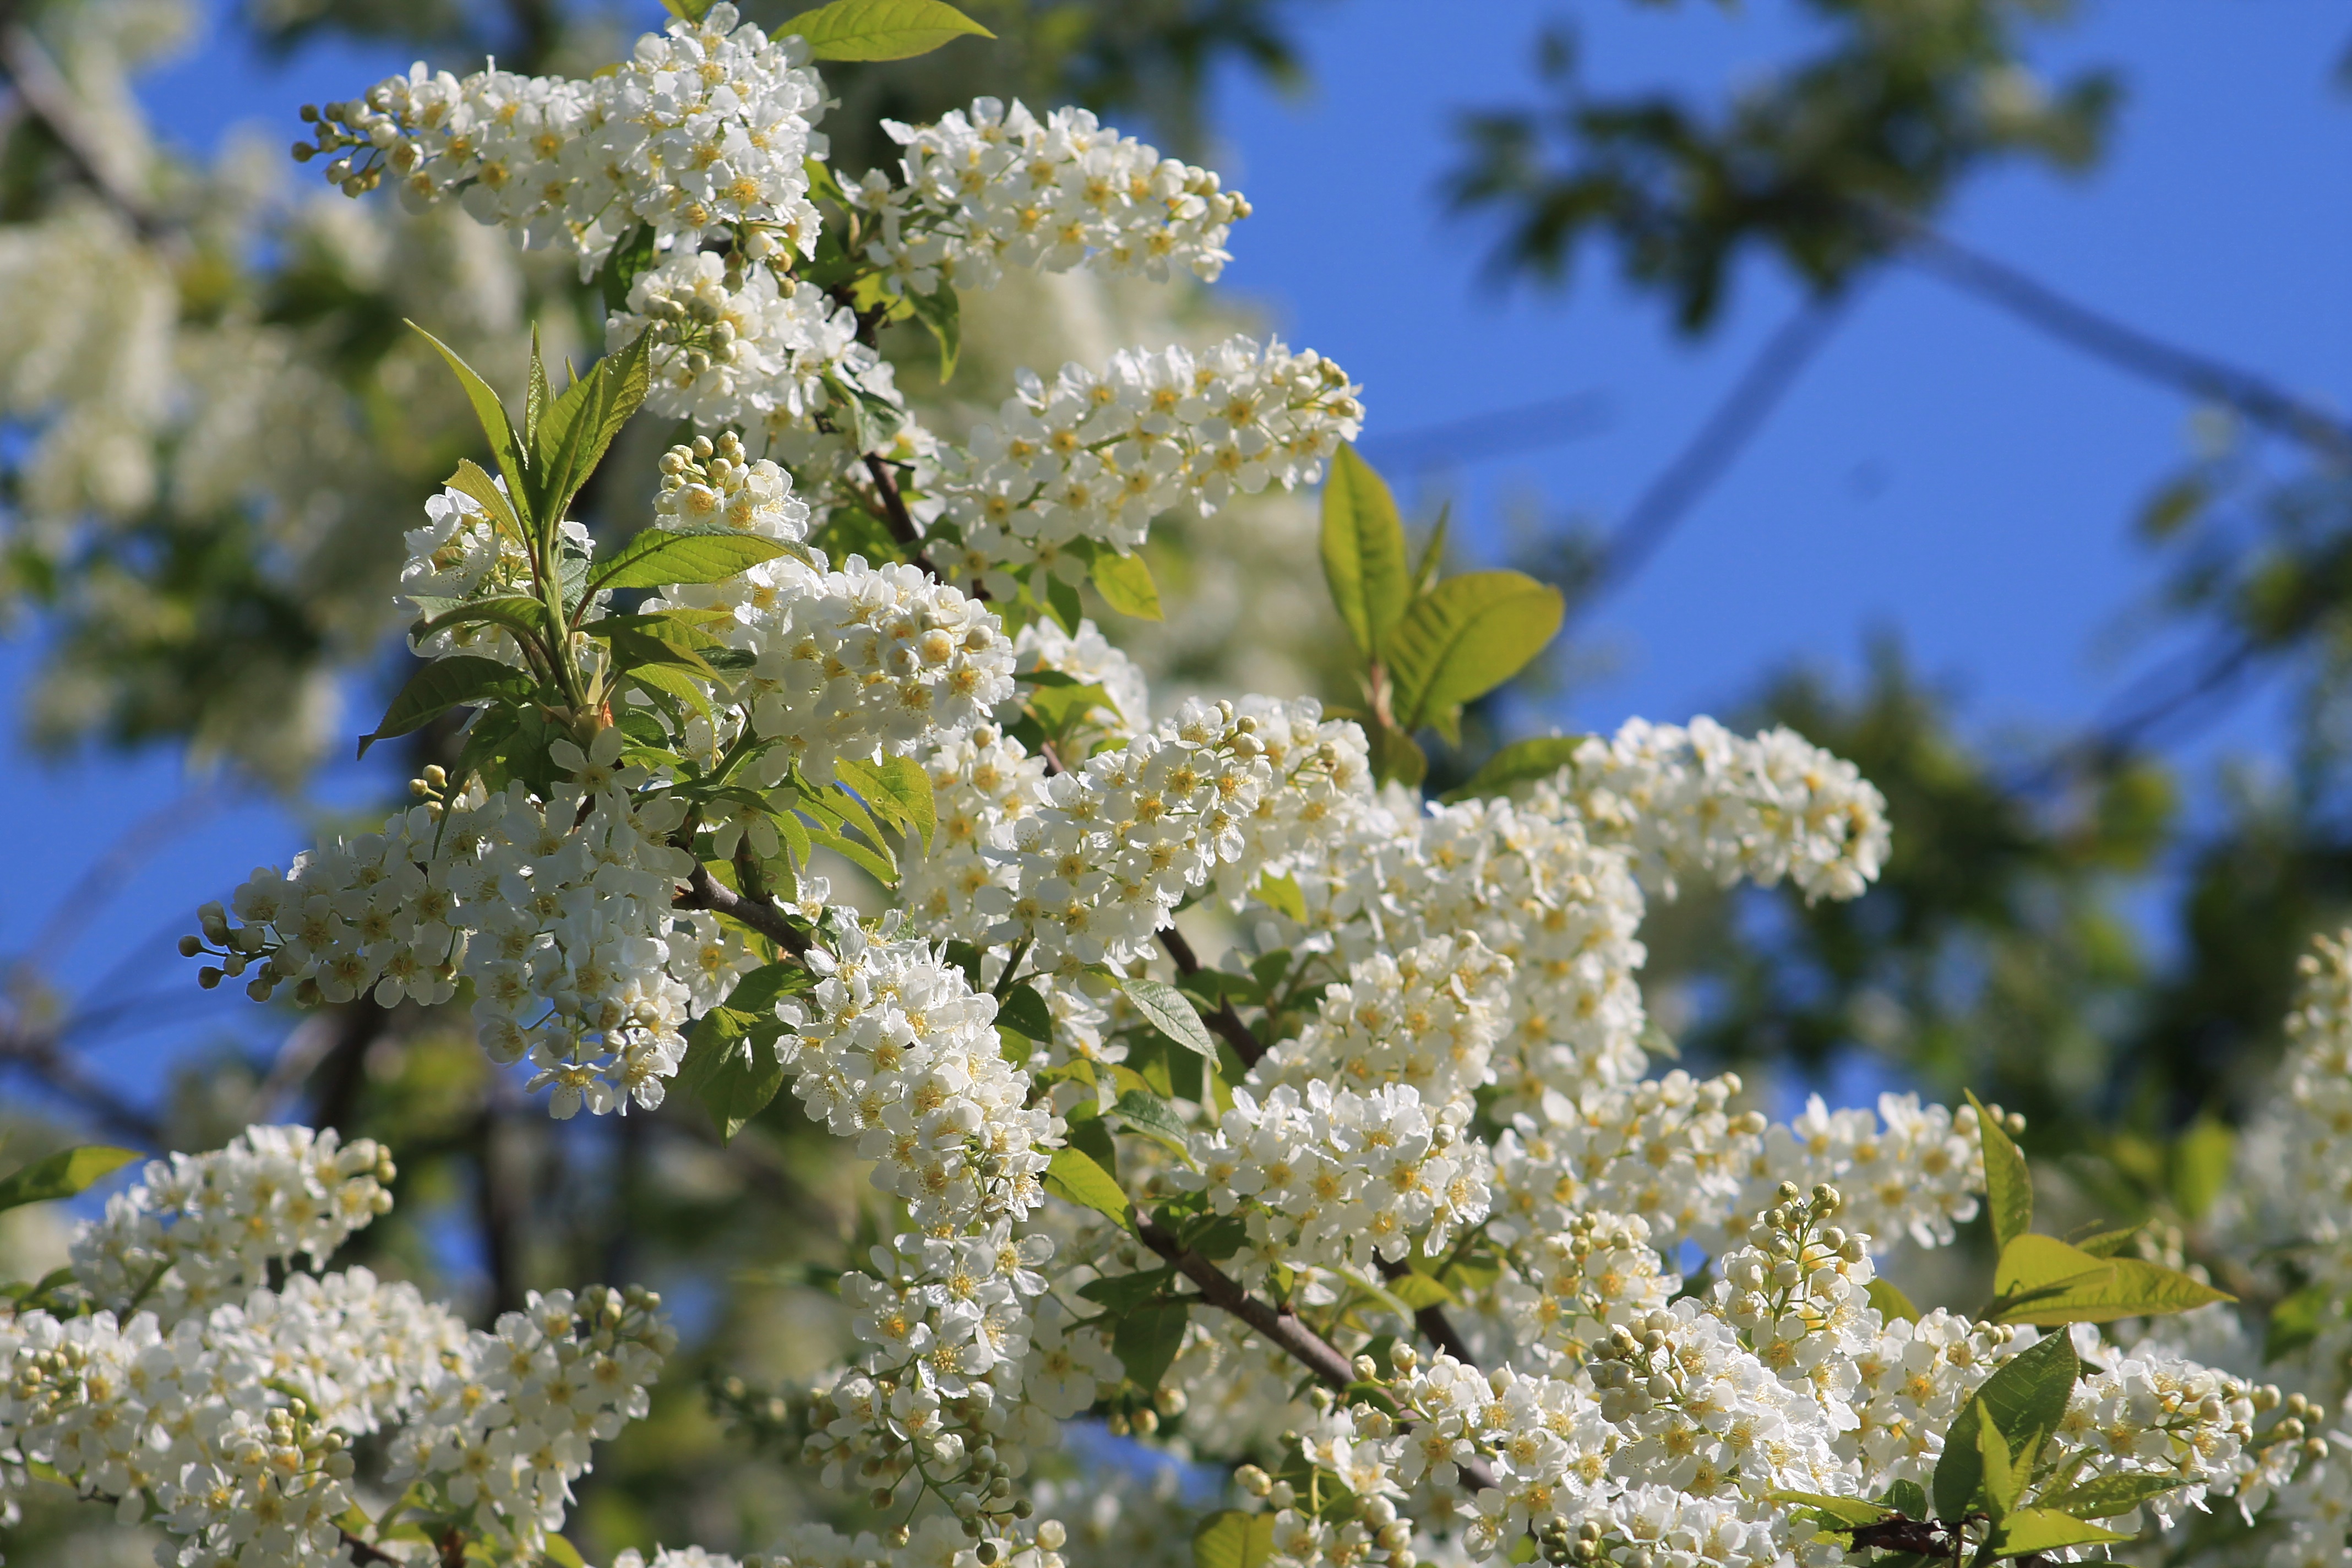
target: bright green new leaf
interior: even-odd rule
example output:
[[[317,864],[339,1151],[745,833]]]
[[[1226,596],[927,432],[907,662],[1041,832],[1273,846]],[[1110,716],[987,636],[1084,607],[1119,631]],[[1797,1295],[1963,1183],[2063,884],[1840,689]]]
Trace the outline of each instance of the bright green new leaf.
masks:
[[[2026,1233],[2031,1227],[2033,1200],[2030,1172],[2021,1152],[1971,1090],[1968,1092],[1969,1102],[1977,1110],[1986,1172],[1989,1213],[1997,1250],[2006,1248],[2012,1239]]]
[[[1861,1499],[1791,1490],[1775,1490],[1769,1494],[1770,1500],[1811,1508],[1842,1527],[1857,1528],[1875,1523],[1891,1516],[1895,1511],[1887,1506]]]
[[[2184,1478],[2144,1473],[2098,1477],[2040,1500],[2042,1507],[2080,1519],[2100,1519],[2127,1513],[2147,1500],[2185,1485]]]
[[[2039,1443],[2060,1426],[2073,1388],[2081,1366],[2067,1335],[2061,1333],[2043,1338],[1989,1377],[1973,1400],[1955,1415],[1931,1482],[1937,1517],[1951,1521],[1965,1517],[1982,1488],[1983,1466],[1976,1433],[1981,1412],[1989,1413],[2011,1447]]]
[[[1516,572],[1481,572],[1443,580],[1412,604],[1381,644],[1392,683],[1391,713],[1407,734],[1427,723],[1449,731],[1460,705],[1496,688],[1518,673],[1553,638],[1564,616],[1564,600],[1559,591]]]
[[[1350,446],[1341,446],[1333,458],[1322,499],[1320,547],[1325,574],[1332,598],[1359,651],[1368,661],[1381,657],[1385,638],[1403,616],[1412,595],[1405,537],[1396,504],[1385,482]]]
[[[2169,1184],[2173,1201],[2186,1218],[2194,1221],[2204,1218],[2226,1184],[2233,1165],[2237,1139],[2232,1129],[2208,1114],[2198,1118],[2183,1131],[2171,1148]]]
[[[2019,1487],[2010,1448],[1996,1422],[1988,1418],[1979,1407],[1976,1426],[1976,1438],[1982,1472],[1982,1491],[1990,1515],[1996,1522],[2007,1515],[2017,1502]]]
[[[735,532],[688,533],[649,528],[636,534],[595,570],[587,584],[592,593],[622,588],[643,588],[719,582],[758,563],[787,552],[782,542],[759,535]]]
[[[1055,1195],[1104,1214],[1125,1224],[1129,1220],[1132,1205],[1116,1179],[1096,1160],[1078,1149],[1067,1147],[1054,1152],[1044,1182],[1046,1190]]]
[[[2265,1332],[2264,1362],[2273,1362],[2297,1352],[2315,1340],[2336,1303],[2336,1293],[2325,1284],[2314,1282],[2285,1297],[2273,1308]]]
[[[928,844],[936,826],[936,800],[930,778],[920,763],[910,758],[895,758],[879,764],[846,760],[835,764],[840,781],[853,789],[873,813],[887,819],[895,826]]]
[[[2132,1538],[2084,1521],[2049,1507],[2019,1509],[2000,1522],[1985,1547],[1990,1558],[1996,1560],[2049,1552],[2066,1547],[2122,1542]]]
[[[1195,1529],[1192,1539],[1192,1568],[1262,1568],[1274,1555],[1275,1514],[1271,1512],[1245,1513],[1236,1510],[1224,1510],[1207,1515]]]
[[[662,0],[663,7],[675,16],[688,22],[699,22],[710,10],[717,0]]]
[[[560,1568],[587,1568],[585,1562],[576,1548],[562,1534],[551,1531],[546,1535],[543,1555],[547,1562]]]
[[[2136,1225],[2098,1233],[2074,1241],[2071,1244],[2080,1250],[2095,1258],[2106,1258],[2120,1255],[2145,1228],[2145,1225]]]
[[[1113,1349],[1130,1380],[1147,1394],[1158,1388],[1183,1340],[1188,1311],[1186,1301],[1163,1300],[1145,1303],[1120,1316],[1114,1328]]]
[[[994,34],[941,0],[835,0],[829,4],[790,18],[770,30],[772,37],[800,36],[816,59],[878,62],[924,55],[964,35],[992,38]]]
[[[2174,1313],[2232,1297],[2178,1271],[2132,1258],[2097,1258],[2048,1237],[2031,1235],[2018,1237],[2004,1249],[1996,1266],[1992,1321],[2053,1326],[2078,1322],[2106,1322],[2127,1317]]]
[[[524,542],[524,531],[509,496],[486,471],[469,459],[460,460],[456,472],[445,482],[480,504],[495,524],[517,543]]]
[[[697,648],[680,639],[644,627],[614,625],[602,621],[590,623],[589,633],[605,642],[612,650],[615,667],[628,672],[651,665],[683,669],[705,679],[719,680],[718,672]]]
[[[643,662],[625,668],[625,678],[652,692],[670,698],[707,719],[711,716],[712,709],[708,690],[700,681],[670,664],[659,662]]]
[[[0,1178],[0,1212],[36,1202],[60,1200],[79,1194],[102,1177],[142,1157],[137,1152],[112,1146],[87,1145],[61,1151]]]
[[[551,398],[551,392],[545,370],[538,326],[535,322],[532,327],[522,435],[526,449],[532,449],[538,426]]]
[[[1308,918],[1303,890],[1295,878],[1287,875],[1280,877],[1265,874],[1261,877],[1251,891],[1259,902],[1303,924]]]
[[[504,408],[495,391],[452,349],[412,321],[408,324],[436,348],[457,376],[488,440],[501,474],[507,480],[509,492],[520,507],[530,498],[524,452]]]
[[[1021,982],[1011,987],[1000,1001],[997,1020],[1000,1025],[1010,1027],[1026,1038],[1043,1044],[1051,1042],[1053,1024],[1050,1009],[1041,994],[1028,982]]]
[[[1173,1042],[1210,1061],[1215,1059],[1215,1043],[1191,1001],[1173,986],[1147,977],[1120,981],[1122,990],[1153,1026]]]
[[[1502,795],[1519,784],[1552,778],[1571,763],[1576,750],[1588,737],[1580,736],[1551,736],[1527,739],[1506,745],[1486,761],[1463,785],[1443,796],[1448,802]]]
[[[433,660],[419,669],[394,699],[375,731],[360,740],[358,752],[362,758],[373,742],[410,733],[459,706],[505,697],[518,700],[529,694],[531,683],[520,671],[497,660],[470,656],[456,656]]]
[[[1129,617],[1156,622],[1163,619],[1163,611],[1154,579],[1147,563],[1138,554],[1121,554],[1107,548],[1098,552],[1092,565],[1092,577],[1098,593],[1112,609]]]
[[[532,441],[533,474],[539,488],[537,510],[541,523],[550,529],[602,460],[616,434],[643,404],[649,386],[652,332],[647,330],[617,352],[604,356],[548,407]]]
[[[1906,1294],[1884,1277],[1874,1278],[1866,1289],[1869,1301],[1887,1321],[1900,1320],[1916,1323],[1921,1315]]]
[[[955,289],[944,281],[930,294],[908,293],[903,297],[918,320],[921,321],[938,341],[940,359],[940,378],[943,384],[951,379],[960,353],[960,304]]]

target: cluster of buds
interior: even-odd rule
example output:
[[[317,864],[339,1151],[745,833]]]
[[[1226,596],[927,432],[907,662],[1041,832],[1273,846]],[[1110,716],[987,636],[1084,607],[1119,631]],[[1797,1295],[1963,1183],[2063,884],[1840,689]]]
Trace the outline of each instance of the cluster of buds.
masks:
[[[1107,1429],[1114,1436],[1151,1436],[1159,1431],[1163,1420],[1181,1416],[1188,1406],[1188,1396],[1182,1389],[1165,1385],[1148,1393],[1127,1393],[1115,1397],[1106,1419]]]
[[[257,958],[263,958],[268,934],[257,924],[231,928],[225,906],[216,900],[205,903],[199,909],[200,933],[186,933],[179,940],[177,951],[185,959],[209,954],[221,962],[199,968],[198,984],[205,990],[217,988],[224,979],[241,977]],[[274,988],[275,979],[265,958],[260,970],[246,989],[255,1001],[268,1001]]]
[[[1264,1502],[1276,1514],[1273,1548],[1278,1555],[1301,1563],[1363,1563],[1384,1561],[1391,1568],[1416,1568],[1420,1561],[1412,1545],[1414,1532],[1411,1521],[1401,1516],[1392,1499],[1377,1493],[1357,1498],[1354,1515],[1335,1522],[1320,1515],[1318,1495],[1302,1500],[1292,1482],[1276,1479],[1255,1464],[1244,1464],[1234,1473],[1234,1481],[1244,1493]],[[1297,1434],[1285,1433],[1285,1447],[1296,1447]],[[1319,1470],[1310,1487],[1321,1481]]]
[[[993,1445],[984,1442],[971,1451],[965,1469],[951,1479],[926,1481],[944,1500],[960,1521],[964,1535],[977,1543],[973,1549],[983,1568],[991,1568],[1003,1552],[1003,1545],[993,1534],[1032,1516],[1034,1506],[1027,1498],[1015,1495],[1014,1468],[1000,1457]]]
[[[655,343],[682,350],[686,370],[692,375],[701,375],[718,363],[739,363],[751,353],[750,344],[739,339],[737,327],[725,318],[721,302],[707,293],[671,289],[657,282],[648,283],[641,313],[650,319]],[[740,258],[730,257],[725,282],[730,294],[741,290]]]
[[[1591,1376],[1600,1394],[1603,1418],[1614,1425],[1647,1413],[1656,1405],[1678,1403],[1682,1394],[1681,1367],[1674,1352],[1673,1336],[1681,1324],[1672,1312],[1662,1309],[1648,1313],[1637,1325],[1614,1324],[1606,1339],[1593,1348]]]
[[[2283,1394],[2276,1384],[2262,1384],[2248,1391],[2251,1402],[2257,1414],[2279,1409],[2281,1417],[2270,1429],[2252,1440],[2258,1448],[2267,1450],[2281,1443],[2300,1443],[2303,1457],[2313,1461],[2326,1460],[2331,1451],[2326,1437],[2313,1433],[2311,1427],[2325,1418],[2325,1409],[2300,1393]],[[2212,1419],[2219,1419],[2219,1400],[2209,1400],[2217,1406]]]
[[[327,168],[325,176],[348,196],[358,196],[373,190],[381,183],[388,164],[396,174],[406,174],[421,157],[416,145],[404,135],[400,121],[383,110],[383,87],[377,87],[365,99],[301,106],[300,119],[315,126],[315,142],[295,142],[290,153],[297,163],[307,163],[320,155],[339,154]]]
[[[1588,1517],[1572,1526],[1566,1518],[1556,1514],[1544,1521],[1534,1533],[1539,1556],[1553,1568],[1566,1568],[1571,1564],[1590,1564],[1601,1561],[1607,1552],[1606,1530],[1600,1520]],[[1645,1548],[1638,1550],[1646,1556]]]
[[[1842,1195],[1829,1184],[1817,1184],[1807,1196],[1792,1183],[1783,1181],[1778,1189],[1776,1205],[1759,1215],[1748,1231],[1752,1247],[1726,1262],[1725,1276],[1735,1289],[1726,1314],[1734,1324],[1746,1328],[1763,1321],[1777,1321],[1793,1310],[1803,1314],[1811,1304],[1808,1283],[1822,1268],[1839,1271],[1863,1264],[1868,1256],[1865,1239],[1824,1223],[1842,1205]]]

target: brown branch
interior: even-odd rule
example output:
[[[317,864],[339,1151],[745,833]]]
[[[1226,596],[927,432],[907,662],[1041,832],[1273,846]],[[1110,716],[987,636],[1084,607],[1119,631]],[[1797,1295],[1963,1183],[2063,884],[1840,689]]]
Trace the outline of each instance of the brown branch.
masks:
[[[868,453],[862,459],[875,484],[883,509],[884,520],[896,542],[912,551],[911,561],[935,581],[946,580],[923,549],[923,540],[900,491],[890,464],[877,454]],[[984,591],[975,594],[976,597],[986,598]]]
[[[812,947],[808,937],[793,928],[782,910],[770,902],[748,899],[717,881],[706,866],[697,864],[685,889],[673,900],[677,908],[709,911],[731,919],[766,937],[794,956],[804,956]]]
[[[346,1530],[339,1530],[340,1542],[352,1554],[355,1562],[362,1563],[385,1565],[389,1568],[407,1568],[403,1562]]]
[[[1414,1323],[1433,1347],[1448,1354],[1466,1365],[1476,1366],[1476,1360],[1441,1307],[1432,1304],[1414,1310]],[[1412,1273],[1410,1266],[1401,1261],[1381,1263],[1383,1278],[1392,1280],[1407,1278]]]
[[[1203,1018],[1208,1026],[1231,1045],[1245,1067],[1254,1067],[1265,1056],[1265,1048],[1232,1005],[1231,998],[1220,994],[1218,1010]],[[1199,973],[1202,967],[1188,942],[1173,925],[1160,929],[1157,936],[1181,973],[1190,975]]]
[[[1343,1394],[1359,1381],[1351,1361],[1292,1312],[1259,1300],[1210,1260],[1187,1247],[1157,1221],[1143,1217],[1139,1211],[1137,1232],[1141,1240],[1197,1286],[1203,1301],[1236,1318],[1308,1370],[1320,1383]],[[1492,1471],[1482,1459],[1473,1457],[1456,1463],[1464,1482],[1475,1491],[1496,1485]]]

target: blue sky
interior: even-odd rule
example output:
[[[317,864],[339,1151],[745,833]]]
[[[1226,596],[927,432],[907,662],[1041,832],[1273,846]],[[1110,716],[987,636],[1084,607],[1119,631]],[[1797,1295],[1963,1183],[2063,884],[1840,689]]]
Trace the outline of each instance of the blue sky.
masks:
[[[1574,689],[1557,717],[1570,728],[1610,728],[1631,713],[1674,720],[1734,704],[1770,668],[1797,660],[1851,673],[1873,629],[1898,629],[1920,668],[1954,684],[1977,731],[2051,730],[2085,720],[2131,668],[2098,656],[2156,581],[2127,530],[2133,510],[2187,451],[2188,404],[2067,350],[1930,279],[1898,271],[1871,288],[1752,447],[1642,574],[1579,630],[1601,670]],[[1443,212],[1436,192],[1460,110],[1534,95],[1525,46],[1548,16],[1580,19],[1587,72],[1602,84],[1676,84],[1701,93],[1754,77],[1803,41],[1782,5],[1658,6],[1337,0],[1307,17],[1311,91],[1293,100],[1236,72],[1217,86],[1223,169],[1255,202],[1223,288],[1258,305],[1292,342],[1333,354],[1366,384],[1370,439],[1578,392],[1599,394],[1608,414],[1601,428],[1549,450],[1420,477],[1407,495],[1453,494],[1492,546],[1494,520],[1513,499],[1611,521],[1689,434],[1795,297],[1769,269],[1741,278],[1723,331],[1695,348],[1591,264],[1568,296],[1493,295],[1478,279],[1487,230]],[[2331,407],[2352,404],[2352,105],[2329,81],[2352,22],[2338,0],[2109,0],[2048,41],[2049,65],[2112,64],[2128,91],[2108,162],[2080,181],[2021,170],[1969,187],[1947,222],[1957,237],[2147,331],[2245,364]],[[231,797],[100,900],[51,972],[121,1002],[141,1029],[92,1041],[91,1067],[140,1095],[157,1088],[156,1063],[223,1031],[257,1038],[273,1020],[232,992],[202,996],[168,945],[194,903],[299,847],[299,825],[266,801]],[[50,768],[10,766],[16,876],[0,914],[0,953],[23,953],[105,843],[198,787],[162,752]],[[289,140],[300,100],[345,95],[404,60],[339,46],[266,65],[218,29],[146,85],[166,133],[210,146],[232,122],[261,115]],[[2200,766],[2275,743],[2277,717],[2257,701],[2191,749]],[[0,647],[0,681],[14,690],[29,658],[23,645]],[[369,787],[346,772],[335,794]]]

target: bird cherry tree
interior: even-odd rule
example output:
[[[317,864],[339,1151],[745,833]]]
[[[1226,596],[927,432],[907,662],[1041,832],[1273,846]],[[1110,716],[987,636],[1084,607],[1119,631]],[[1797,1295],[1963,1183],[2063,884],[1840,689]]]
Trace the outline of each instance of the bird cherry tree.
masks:
[[[938,0],[837,0],[766,37],[730,7],[672,2],[673,21],[588,79],[414,72],[316,110],[297,153],[354,197],[383,184],[574,255],[606,302],[607,353],[561,389],[534,354],[518,408],[448,350],[487,440],[422,507],[403,582],[419,668],[361,747],[442,721],[463,737],[382,827],[257,871],[183,943],[200,981],[308,1007],[370,997],[469,1007],[482,1049],[563,1119],[698,1100],[729,1137],[787,1089],[887,1196],[897,1230],[839,1277],[857,1354],[805,1387],[719,1392],[744,1441],[784,1445],[840,1497],[843,1523],[797,1525],[750,1561],[777,1568],[1046,1568],[1110,1555],[1098,1504],[1118,1502],[1142,1552],[1216,1568],[1416,1568],[1416,1563],[1709,1564],[2135,1560],[2344,1563],[2349,1487],[2328,1430],[2347,1391],[2352,996],[2343,946],[2319,948],[2290,1076],[2231,1194],[2243,1273],[2277,1300],[2263,1325],[2155,1231],[2039,1234],[2014,1115],[1898,1096],[1769,1123],[1734,1077],[1664,1072],[1638,982],[1646,906],[1685,880],[1791,882],[1811,899],[1863,897],[1890,844],[1882,798],[1852,767],[1784,730],[1744,738],[1706,721],[1521,742],[1434,800],[1414,740],[1520,670],[1559,628],[1560,595],[1514,572],[1445,573],[1437,545],[1412,558],[1389,490],[1353,449],[1360,389],[1327,358],[1244,338],[1020,375],[992,417],[954,439],[915,416],[877,345],[886,324],[921,322],[952,370],[962,307],[1013,267],[1213,278],[1244,198],[1081,112],[987,101],[894,136],[899,167],[850,175],[828,163],[818,60],[912,54],[978,27]],[[158,1160],[79,1233],[68,1268],[12,1288],[0,1316],[0,1487],[66,1486],[159,1531],[175,1565],[579,1563],[562,1529],[596,1446],[638,1415],[676,1337],[650,1291],[588,1285],[475,1329],[413,1287],[327,1261],[390,1203],[391,1152],[300,1127],[254,1127],[223,1151]],[[1267,695],[1162,702],[1084,612],[1158,613],[1140,546],[1160,513],[1321,480],[1328,583],[1362,673],[1359,709]],[[1092,1500],[1032,1475],[1078,1421],[1183,1456],[1221,1496],[1201,1510],[1107,1477]],[[1985,1208],[1998,1259],[1975,1311],[1917,1310],[1874,1264],[1895,1246],[1942,1247]],[[0,1205],[71,1195],[133,1156],[90,1147],[8,1177]],[[652,521],[627,539],[594,539],[568,514],[588,484],[643,486]],[[602,472],[617,431],[642,409],[681,426],[656,476]],[[660,1568],[733,1562],[680,1542]]]

